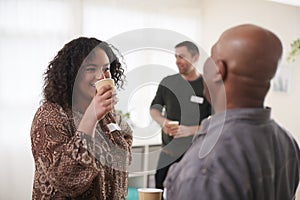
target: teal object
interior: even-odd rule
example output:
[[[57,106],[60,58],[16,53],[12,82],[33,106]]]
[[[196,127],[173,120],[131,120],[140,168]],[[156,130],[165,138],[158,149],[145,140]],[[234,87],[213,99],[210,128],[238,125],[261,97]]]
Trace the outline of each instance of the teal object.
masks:
[[[137,188],[132,187],[128,187],[128,191],[127,200],[138,200],[138,193]]]

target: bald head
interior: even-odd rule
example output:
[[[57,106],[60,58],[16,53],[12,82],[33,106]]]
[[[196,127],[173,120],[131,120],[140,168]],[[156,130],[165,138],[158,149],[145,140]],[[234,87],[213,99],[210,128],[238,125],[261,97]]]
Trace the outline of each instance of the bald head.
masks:
[[[242,76],[247,76],[247,78],[259,79],[261,81],[267,81],[271,79],[275,75],[278,63],[281,57],[282,51],[282,46],[280,41],[276,35],[269,31],[260,27],[253,25],[247,24],[234,27],[224,32],[221,36],[219,40],[216,45],[216,50],[220,57],[222,59],[227,62],[227,64],[230,68],[232,73],[236,73]]]
[[[270,82],[276,72],[278,63],[280,60],[282,53],[282,45],[278,37],[271,32],[263,28],[249,24],[244,25],[240,25],[229,29],[224,32],[212,49],[212,53],[211,57],[214,61],[218,69],[222,76],[222,81],[224,82],[227,104],[227,108],[250,107],[262,107],[264,100],[270,86]]]

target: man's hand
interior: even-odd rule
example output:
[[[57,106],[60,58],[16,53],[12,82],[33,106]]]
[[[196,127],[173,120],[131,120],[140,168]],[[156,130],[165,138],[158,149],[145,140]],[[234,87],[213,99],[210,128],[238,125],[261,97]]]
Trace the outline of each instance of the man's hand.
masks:
[[[174,134],[174,138],[186,137],[189,136],[193,135],[199,130],[200,126],[190,126],[180,125],[175,135]]]
[[[178,124],[177,126],[175,126],[171,124],[168,123],[172,121],[168,120],[167,118],[164,122],[163,127],[162,127],[164,132],[169,135],[171,136],[175,136],[177,133],[179,128]]]

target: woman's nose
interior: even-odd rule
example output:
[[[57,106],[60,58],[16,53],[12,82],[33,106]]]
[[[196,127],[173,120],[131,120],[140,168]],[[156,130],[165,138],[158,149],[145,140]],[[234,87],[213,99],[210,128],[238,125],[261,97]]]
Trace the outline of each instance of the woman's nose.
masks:
[[[103,79],[104,77],[104,72],[103,74],[102,70],[97,70],[96,75],[96,79]]]
[[[96,77],[98,79],[111,78],[111,74],[110,71],[103,72],[102,70],[97,70]]]

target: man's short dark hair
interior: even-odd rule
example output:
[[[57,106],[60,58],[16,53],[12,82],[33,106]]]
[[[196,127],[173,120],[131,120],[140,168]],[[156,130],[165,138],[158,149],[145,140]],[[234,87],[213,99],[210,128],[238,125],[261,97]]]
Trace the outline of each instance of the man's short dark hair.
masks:
[[[192,54],[192,56],[198,55],[200,54],[199,51],[198,47],[192,42],[188,41],[184,41],[180,43],[175,46],[175,48],[182,47],[184,46],[187,47],[188,51]]]

